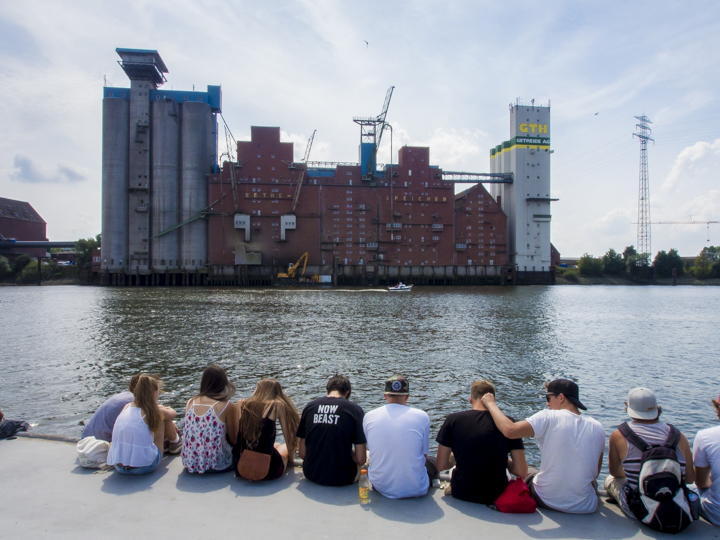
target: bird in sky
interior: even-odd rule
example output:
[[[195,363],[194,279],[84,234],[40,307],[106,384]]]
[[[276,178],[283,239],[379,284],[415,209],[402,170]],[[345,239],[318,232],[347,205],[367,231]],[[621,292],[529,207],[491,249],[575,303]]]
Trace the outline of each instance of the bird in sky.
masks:
[[[364,40],[363,40],[366,44],[366,48],[370,46],[369,45],[368,41]]]
[[[595,112],[597,113],[593,114],[597,116],[599,113],[600,112]]]

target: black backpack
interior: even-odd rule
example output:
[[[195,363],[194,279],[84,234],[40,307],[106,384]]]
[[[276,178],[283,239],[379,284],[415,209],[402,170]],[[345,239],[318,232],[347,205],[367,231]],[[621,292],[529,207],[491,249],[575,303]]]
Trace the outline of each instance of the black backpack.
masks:
[[[642,451],[637,489],[633,489],[626,484],[628,504],[637,519],[654,530],[669,533],[677,533],[688,527],[694,520],[686,494],[686,488],[683,481],[682,469],[677,457],[677,445],[681,435],[679,430],[669,424],[670,430],[665,443],[658,445],[649,445],[630,428],[626,422],[617,427],[620,432],[628,441]]]

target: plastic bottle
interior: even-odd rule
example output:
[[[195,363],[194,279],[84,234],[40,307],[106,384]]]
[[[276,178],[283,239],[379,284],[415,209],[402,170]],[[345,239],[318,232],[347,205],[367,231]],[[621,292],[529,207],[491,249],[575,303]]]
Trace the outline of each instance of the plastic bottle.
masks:
[[[370,498],[370,482],[367,473],[367,469],[361,469],[361,475],[359,481],[359,500],[360,504],[369,504],[371,499]]]

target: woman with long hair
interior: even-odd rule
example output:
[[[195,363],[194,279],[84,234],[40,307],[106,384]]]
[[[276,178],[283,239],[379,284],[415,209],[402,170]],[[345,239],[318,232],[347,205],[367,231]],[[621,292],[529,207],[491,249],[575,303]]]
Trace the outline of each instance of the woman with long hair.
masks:
[[[292,401],[285,395],[279,382],[274,379],[263,379],[257,383],[254,393],[250,398],[238,401],[237,408],[239,419],[239,428],[237,441],[233,449],[233,466],[236,470],[243,452],[247,449],[271,456],[268,473],[263,479],[268,480],[279,478],[284,472],[290,459],[294,458],[297,445],[296,433],[299,422],[299,415]],[[279,421],[286,444],[276,443],[276,421]]]
[[[112,435],[112,444],[108,453],[107,463],[114,466],[117,471],[124,474],[143,474],[151,472],[158,466],[163,454],[162,448],[166,439],[170,442],[170,453],[176,453],[175,448],[179,450],[180,442],[177,430],[172,420],[176,412],[172,409],[158,404],[161,382],[158,378],[148,375],[140,375],[134,391],[134,400],[125,406],[115,422]]]
[[[191,473],[226,472],[232,469],[232,448],[236,441],[238,425],[236,407],[230,400],[237,390],[229,380],[223,368],[216,364],[211,364],[204,370],[201,380],[199,393],[187,402],[183,436],[183,444],[181,456],[184,467]]]

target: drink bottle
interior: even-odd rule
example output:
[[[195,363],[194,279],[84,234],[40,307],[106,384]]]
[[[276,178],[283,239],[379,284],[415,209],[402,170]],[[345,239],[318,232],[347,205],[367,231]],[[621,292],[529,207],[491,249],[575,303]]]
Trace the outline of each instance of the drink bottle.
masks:
[[[367,469],[361,469],[361,475],[359,481],[359,500],[360,504],[370,504],[370,482],[367,473]]]

